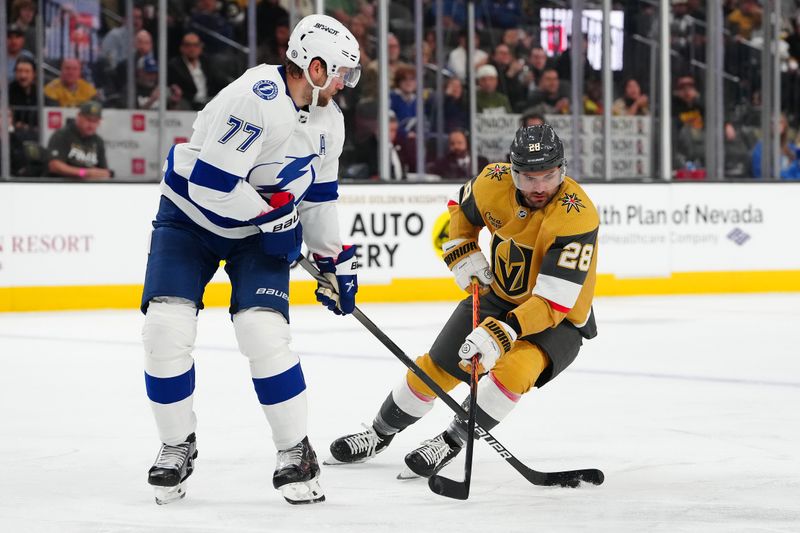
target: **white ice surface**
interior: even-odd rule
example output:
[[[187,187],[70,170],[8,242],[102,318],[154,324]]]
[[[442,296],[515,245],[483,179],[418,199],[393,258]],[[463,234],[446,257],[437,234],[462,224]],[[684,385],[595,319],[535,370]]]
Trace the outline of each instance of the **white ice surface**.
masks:
[[[527,395],[494,435],[528,466],[543,470],[599,466],[607,474],[604,486],[571,489],[533,487],[483,443],[477,444],[471,497],[462,503],[431,494],[425,483],[396,481],[404,453],[443,429],[451,415],[442,403],[425,419],[398,436],[385,452],[368,464],[324,468],[321,480],[328,501],[315,506],[289,506],[270,485],[275,454],[267,425],[253,391],[245,358],[238,354],[230,321],[223,309],[202,311],[196,352],[199,459],[185,500],[163,507],[156,506],[145,476],[159,446],[144,390],[140,341],[141,315],[132,311],[0,314],[0,532],[74,531],[79,532],[287,531],[310,532],[544,532],[559,531],[662,532],[800,531],[800,294],[597,299],[600,336],[586,344],[576,363],[550,385]],[[320,307],[293,308],[293,349],[300,352],[308,385],[311,441],[323,458],[331,440],[370,421],[392,385],[404,374],[404,367],[353,318],[338,318]],[[454,304],[363,305],[364,311],[412,357],[426,351]],[[454,478],[462,476],[463,454],[444,472]],[[466,394],[464,385],[454,394],[459,400]]]

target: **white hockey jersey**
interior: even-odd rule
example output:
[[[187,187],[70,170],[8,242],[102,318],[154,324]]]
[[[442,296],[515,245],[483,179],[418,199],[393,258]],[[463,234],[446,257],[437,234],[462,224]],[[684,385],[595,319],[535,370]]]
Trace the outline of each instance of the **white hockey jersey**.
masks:
[[[272,209],[264,198],[278,191],[289,191],[294,195],[304,230],[304,240],[311,251],[327,256],[336,256],[342,249],[334,200],[338,198],[338,161],[344,142],[344,124],[341,112],[334,102],[324,107],[311,107],[310,116],[301,112],[289,95],[283,67],[263,64],[249,70],[225,88],[197,114],[190,141],[173,146],[165,163],[161,192],[174,203],[196,224],[220,236],[238,239],[258,233],[258,228],[248,221]]]

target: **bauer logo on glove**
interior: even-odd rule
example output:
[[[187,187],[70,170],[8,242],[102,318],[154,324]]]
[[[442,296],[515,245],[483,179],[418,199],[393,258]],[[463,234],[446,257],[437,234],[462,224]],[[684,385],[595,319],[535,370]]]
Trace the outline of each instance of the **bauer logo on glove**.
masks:
[[[317,300],[337,315],[351,314],[355,307],[355,296],[358,290],[357,276],[356,272],[359,267],[356,256],[356,246],[344,246],[343,250],[336,258],[320,256],[314,253],[314,258],[320,271],[326,279],[327,283],[318,282],[316,293]]]

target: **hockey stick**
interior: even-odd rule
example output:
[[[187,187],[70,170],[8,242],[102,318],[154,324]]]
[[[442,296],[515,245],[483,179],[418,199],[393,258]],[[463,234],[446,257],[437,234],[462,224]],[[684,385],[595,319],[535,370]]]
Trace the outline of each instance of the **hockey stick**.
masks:
[[[473,459],[474,439],[477,409],[477,386],[479,377],[478,368],[480,355],[476,353],[471,359],[470,388],[469,415],[467,430],[466,452],[463,483],[439,475],[438,471],[431,476],[428,481],[429,488],[434,492],[440,495],[456,499],[465,500],[469,497]],[[480,305],[479,294],[480,285],[474,277],[471,281],[472,295],[472,330],[476,329],[480,322]]]
[[[604,473],[598,469],[586,469],[551,472],[542,472],[527,467],[520,461],[487,431],[476,424],[475,429],[478,436],[482,438],[508,463],[532,484],[542,486],[549,486],[578,487],[581,481],[598,485],[602,484],[604,480]],[[468,417],[468,413],[411,359],[375,324],[356,306],[352,315],[412,372],[418,377],[457,415],[463,418]],[[320,283],[330,286],[329,282],[309,260],[301,254],[298,261],[301,266]]]

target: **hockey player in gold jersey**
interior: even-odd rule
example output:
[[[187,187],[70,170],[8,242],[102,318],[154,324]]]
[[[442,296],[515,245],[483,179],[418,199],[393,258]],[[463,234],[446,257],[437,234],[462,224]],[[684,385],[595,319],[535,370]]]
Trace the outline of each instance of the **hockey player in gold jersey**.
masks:
[[[532,387],[542,388],[574,361],[584,340],[597,336],[592,304],[596,275],[599,216],[587,193],[567,175],[563,143],[549,124],[519,128],[511,145],[510,163],[492,163],[460,189],[457,200],[450,201],[450,240],[443,246],[444,258],[461,289],[469,291],[472,278],[483,286],[480,302],[481,325],[472,330],[472,296],[460,302],[428,352],[415,361],[445,392],[469,379],[468,362],[477,353],[484,374],[478,385],[478,425],[490,432]],[[363,462],[385,449],[396,434],[432,410],[436,394],[409,370],[386,398],[370,428],[335,440],[331,445],[332,463]],[[447,429],[404,457],[408,475],[430,476],[458,455],[466,438],[466,422],[455,417]],[[483,226],[491,232],[490,264],[479,248],[477,238]]]

